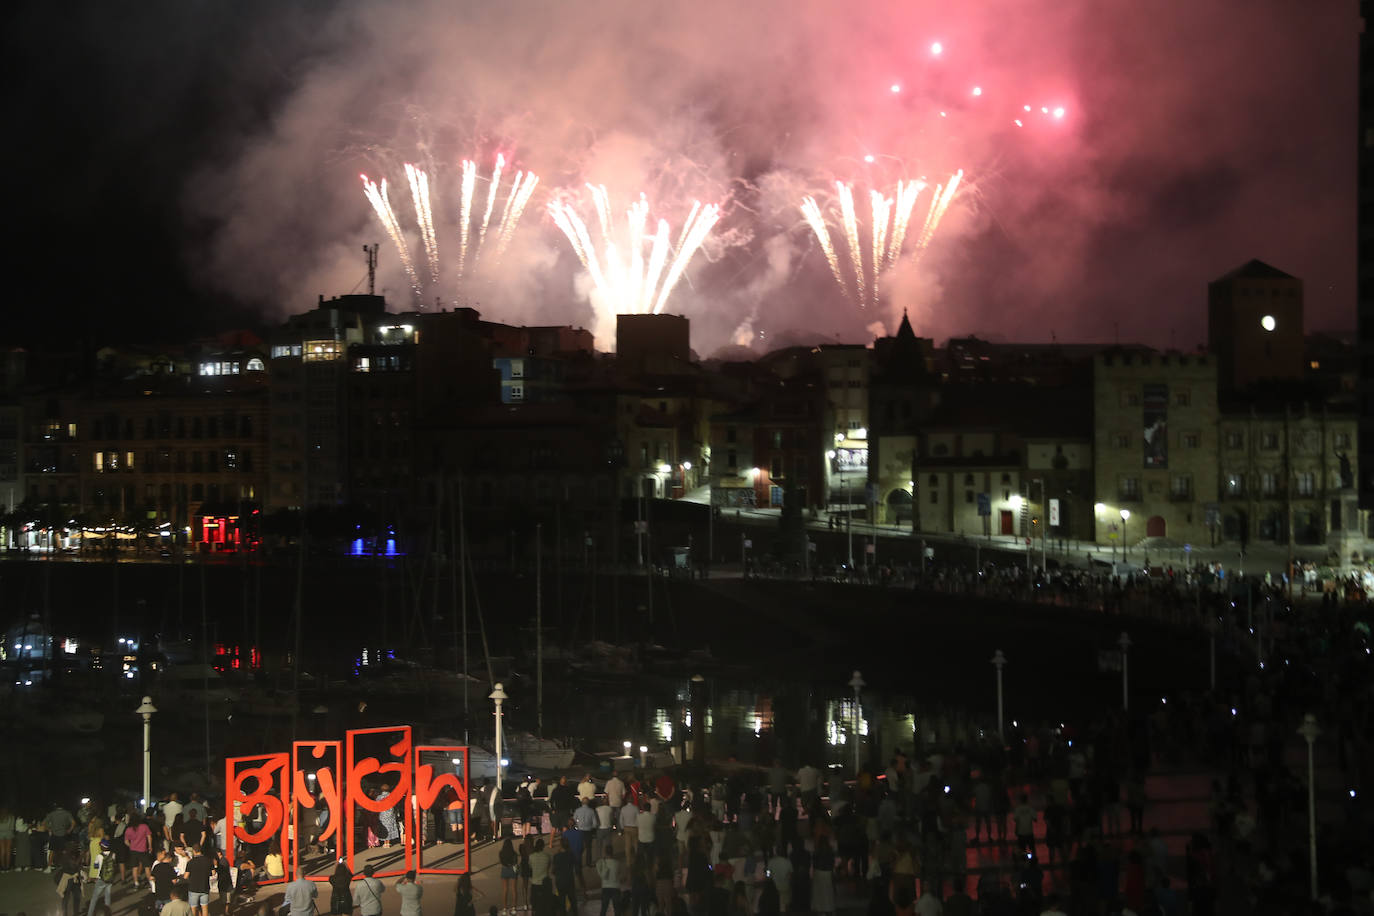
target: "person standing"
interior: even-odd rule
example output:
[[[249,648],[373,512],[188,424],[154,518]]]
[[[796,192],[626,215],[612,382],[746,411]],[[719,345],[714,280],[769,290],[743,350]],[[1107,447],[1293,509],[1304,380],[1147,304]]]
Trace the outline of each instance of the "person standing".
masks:
[[[196,916],[209,916],[210,875],[214,864],[199,845],[191,850],[192,857],[186,867],[188,902]],[[293,908],[292,912],[301,915],[309,916],[312,910],[297,910]]]
[[[559,835],[567,827],[575,806],[576,795],[568,784],[566,776],[561,776],[556,785],[552,787],[549,793],[549,802],[551,822],[551,832],[555,835]]]
[[[787,794],[787,787],[792,775],[782,764],[780,759],[775,759],[768,773],[769,811],[774,812],[780,808]]]
[[[182,887],[174,887],[169,890],[168,902],[161,909],[160,916],[192,916],[192,910],[186,899],[187,891]]]
[[[384,834],[383,848],[390,848],[394,842],[400,842],[400,827],[398,821],[397,810],[394,805],[378,812],[378,820]],[[389,798],[394,787],[390,784],[386,784],[376,798],[379,802]]]
[[[171,890],[177,879],[177,872],[172,860],[172,856],[168,850],[164,849],[159,852],[157,863],[153,865],[149,871],[149,879],[155,901],[165,905],[170,899]]]
[[[285,886],[284,893],[284,903],[289,906],[289,911],[292,916],[315,916],[318,912],[315,902],[318,892],[316,883],[309,880],[302,874]],[[197,860],[193,858],[192,863]]]
[[[583,797],[573,816],[573,825],[576,831],[566,835],[575,842],[568,844],[580,869],[584,863],[589,866],[593,864],[596,831],[598,823],[597,815],[591,806],[594,797]]]
[[[398,880],[395,886],[401,899],[400,916],[422,916],[421,901],[423,894],[423,886],[417,879],[415,870],[409,870],[403,877]]]
[[[498,856],[502,886],[502,905],[500,911],[500,916],[509,916],[515,912],[518,898],[517,891],[517,883],[519,876],[519,859],[511,838],[507,836],[504,840]]]
[[[351,916],[352,907],[351,888],[353,877],[343,858],[338,858],[336,867],[329,880],[331,887],[331,899],[330,912],[336,916]]]
[[[177,843],[177,837],[173,835],[171,831],[178,815],[183,814],[183,806],[180,802],[178,792],[172,792],[160,807],[160,813],[164,821],[163,832],[164,838],[171,844]]]
[[[91,870],[94,880],[91,899],[87,911],[87,916],[94,916],[97,903],[103,892],[106,910],[111,910],[111,890],[115,880],[116,864],[109,839],[100,839],[99,844],[99,853],[91,864]]]
[[[56,852],[57,892],[60,899],[60,913],[64,916],[79,916],[82,892],[81,887],[82,882],[80,865],[75,850],[68,847]]]
[[[16,819],[14,814],[7,806],[0,806],[0,870],[10,870],[12,861]]]
[[[797,771],[797,780],[803,808],[809,812],[819,797],[820,771],[816,767],[806,764]]]
[[[654,852],[656,816],[651,806],[647,805],[638,810],[636,822],[639,846],[638,855],[646,856],[652,861]]]
[[[530,857],[531,905],[534,916],[547,916],[549,908],[551,858],[545,847],[543,839],[536,839]]]
[[[49,872],[57,862],[57,856],[62,852],[69,841],[75,828],[75,820],[71,813],[59,803],[55,803],[50,811],[46,816],[44,822],[48,835]]]
[[[637,832],[637,823],[638,809],[632,804],[622,804],[618,820],[624,839],[625,854],[627,867],[633,865],[638,845]]]
[[[591,773],[585,773],[583,780],[577,785],[577,794],[579,801],[590,801],[594,800],[597,793],[597,788]]]
[[[606,796],[607,805],[611,808],[612,822],[618,824],[620,817],[620,810],[625,801],[626,785],[618,774],[613,773],[606,783],[604,788]]]
[[[16,812],[14,828],[14,857],[16,869],[20,871],[28,871],[32,866],[31,825],[22,814]]]
[[[1019,803],[1012,812],[1018,848],[1028,853],[1034,853],[1034,825],[1037,815],[1026,794],[1021,794]]]
[[[607,916],[608,908],[614,907],[615,916],[626,916],[622,911],[620,865],[619,860],[614,857],[614,845],[608,841],[602,847],[602,855],[596,862],[596,870],[601,884],[601,901],[600,916]]]
[[[152,863],[151,848],[151,828],[140,814],[133,814],[130,819],[130,824],[125,830],[124,839],[128,848],[134,883],[137,888],[146,869],[150,884]]]
[[[353,905],[360,909],[361,916],[379,916],[382,912],[382,895],[384,891],[384,885],[380,880],[374,877],[374,867],[369,864],[364,867],[362,876],[353,892]]]
[[[471,875],[466,873],[459,876],[455,896],[454,916],[476,916]]]

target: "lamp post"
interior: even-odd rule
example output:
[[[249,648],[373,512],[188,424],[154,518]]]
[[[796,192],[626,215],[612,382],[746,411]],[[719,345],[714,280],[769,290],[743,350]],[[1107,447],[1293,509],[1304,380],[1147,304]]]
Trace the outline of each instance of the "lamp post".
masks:
[[[856,776],[860,768],[860,724],[861,718],[860,695],[862,688],[866,685],[859,671],[855,670],[848,684],[854,691],[854,763]]]
[[[1003,685],[1003,669],[1008,660],[1001,649],[997,649],[990,662],[995,666],[996,674],[997,725],[1000,742],[1005,746],[1004,728]]]
[[[1303,724],[1297,731],[1307,742],[1308,781],[1309,851],[1310,886],[1311,899],[1315,902],[1318,898],[1317,844],[1316,832],[1315,797],[1314,742],[1321,732],[1314,715],[1309,713],[1304,716]]]
[[[1119,511],[1122,522],[1121,540],[1122,542],[1122,562],[1127,564],[1128,560],[1127,550],[1128,552],[1127,535],[1127,524],[1131,514],[1129,509],[1123,509]]]
[[[502,706],[507,697],[502,684],[497,682],[488,698],[494,702],[495,710],[495,745],[496,767],[496,790],[500,791],[502,784],[502,739],[503,735],[502,712]]]
[[[1117,643],[1121,650],[1122,674],[1122,705],[1123,711],[1128,710],[1128,650],[1132,643],[1128,634],[1123,631],[1119,637]]]
[[[639,745],[640,761],[640,767],[647,770],[647,753],[648,749],[646,745]]]
[[[141,705],[133,712],[143,717],[143,765],[142,798],[140,805],[140,814],[147,810],[150,797],[151,727],[151,716],[158,711],[153,704],[150,696],[143,696]]]

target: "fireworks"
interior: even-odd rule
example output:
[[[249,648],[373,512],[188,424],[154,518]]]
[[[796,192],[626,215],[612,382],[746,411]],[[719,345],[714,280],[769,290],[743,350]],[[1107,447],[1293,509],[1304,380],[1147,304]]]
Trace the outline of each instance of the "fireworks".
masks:
[[[839,212],[839,229],[843,234],[849,257],[849,277],[841,265],[841,254],[836,248],[824,211],[813,196],[803,197],[800,206],[801,214],[816,237],[833,275],[842,292],[862,308],[879,303],[879,277],[896,263],[903,253],[917,200],[929,186],[924,180],[898,181],[891,198],[876,190],[870,191],[870,215],[867,252],[862,244],[862,229],[854,203],[854,192],[852,184],[836,181],[835,186]],[[927,249],[954,197],[963,174],[962,169],[943,184],[935,186],[919,230],[912,236],[912,248],[918,258]]]
[[[405,237],[390,203],[387,191],[387,183],[384,178],[379,186],[364,174],[359,176],[363,182],[365,196],[373,208],[388,235],[397,249],[401,261],[409,277],[414,294],[418,298],[422,292]]]
[[[660,313],[685,270],[710,233],[720,216],[718,205],[694,203],[673,244],[668,220],[660,219],[649,233],[649,202],[643,194],[626,210],[622,232],[616,225],[606,187],[588,184],[599,234],[595,242],[586,222],[571,203],[560,200],[551,201],[548,208],[551,218],[567,238],[574,252],[590,275],[602,308],[613,310],[611,314]]]
[[[506,187],[504,199],[498,213],[496,203],[502,192],[502,174],[506,164],[504,155],[498,154],[488,187],[485,203],[478,214],[475,234],[473,200],[479,177],[475,161],[463,159],[459,198],[457,276],[460,281],[481,263],[498,263],[510,244],[523,213],[540,179],[534,173],[520,170]],[[416,222],[429,269],[428,283],[435,288],[441,283],[441,258],[429,174],[407,162],[403,167],[411,193]],[[363,175],[364,193],[399,254],[417,300],[422,296],[422,286],[405,233],[389,200],[386,179],[378,185]],[[486,245],[489,234],[493,244]]]

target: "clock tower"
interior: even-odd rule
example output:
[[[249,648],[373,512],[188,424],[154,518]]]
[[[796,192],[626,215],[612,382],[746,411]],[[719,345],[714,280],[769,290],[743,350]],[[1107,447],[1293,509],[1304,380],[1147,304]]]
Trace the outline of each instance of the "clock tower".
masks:
[[[1218,386],[1233,391],[1241,391],[1259,382],[1274,380],[1298,380],[1304,377],[1303,290],[1301,280],[1258,260],[1252,260],[1208,285],[1208,348],[1218,359]]]

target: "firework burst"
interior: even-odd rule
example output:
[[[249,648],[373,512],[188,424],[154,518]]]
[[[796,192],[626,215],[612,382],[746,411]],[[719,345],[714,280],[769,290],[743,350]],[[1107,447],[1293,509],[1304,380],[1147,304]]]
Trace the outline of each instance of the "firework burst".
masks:
[[[488,184],[485,203],[474,208],[474,199],[480,177],[475,160],[462,160],[459,189],[456,275],[460,283],[481,265],[498,263],[508,248],[525,210],[539,182],[538,175],[521,169],[503,189],[502,175],[507,163],[503,154],[498,154]],[[431,194],[432,189],[429,173],[410,163],[404,163],[404,172],[411,194],[420,240],[428,266],[428,284],[437,289],[442,278],[439,236]],[[363,175],[364,194],[398,252],[417,300],[422,297],[423,287],[405,232],[389,199],[387,182],[375,183]],[[498,211],[497,203],[504,193],[504,198]]]
[[[918,200],[929,185],[922,179],[899,181],[890,197],[877,190],[870,191],[870,211],[867,252],[862,240],[863,230],[855,205],[853,184],[836,181],[835,187],[838,204],[838,231],[843,237],[848,256],[848,272],[832,235],[826,213],[813,195],[804,197],[799,205],[801,213],[819,243],[833,277],[843,293],[861,308],[878,305],[880,278],[902,257]],[[919,227],[912,237],[911,252],[918,261],[932,241],[940,223],[954,198],[963,174],[961,169],[946,182],[935,186]]]
[[[686,269],[721,216],[718,205],[695,202],[674,243],[668,221],[659,218],[650,232],[649,201],[643,194],[627,208],[622,230],[616,224],[606,187],[587,184],[599,232],[595,242],[586,222],[571,202],[553,199],[548,208],[551,218],[564,235],[591,278],[602,307],[614,314],[660,314]]]

